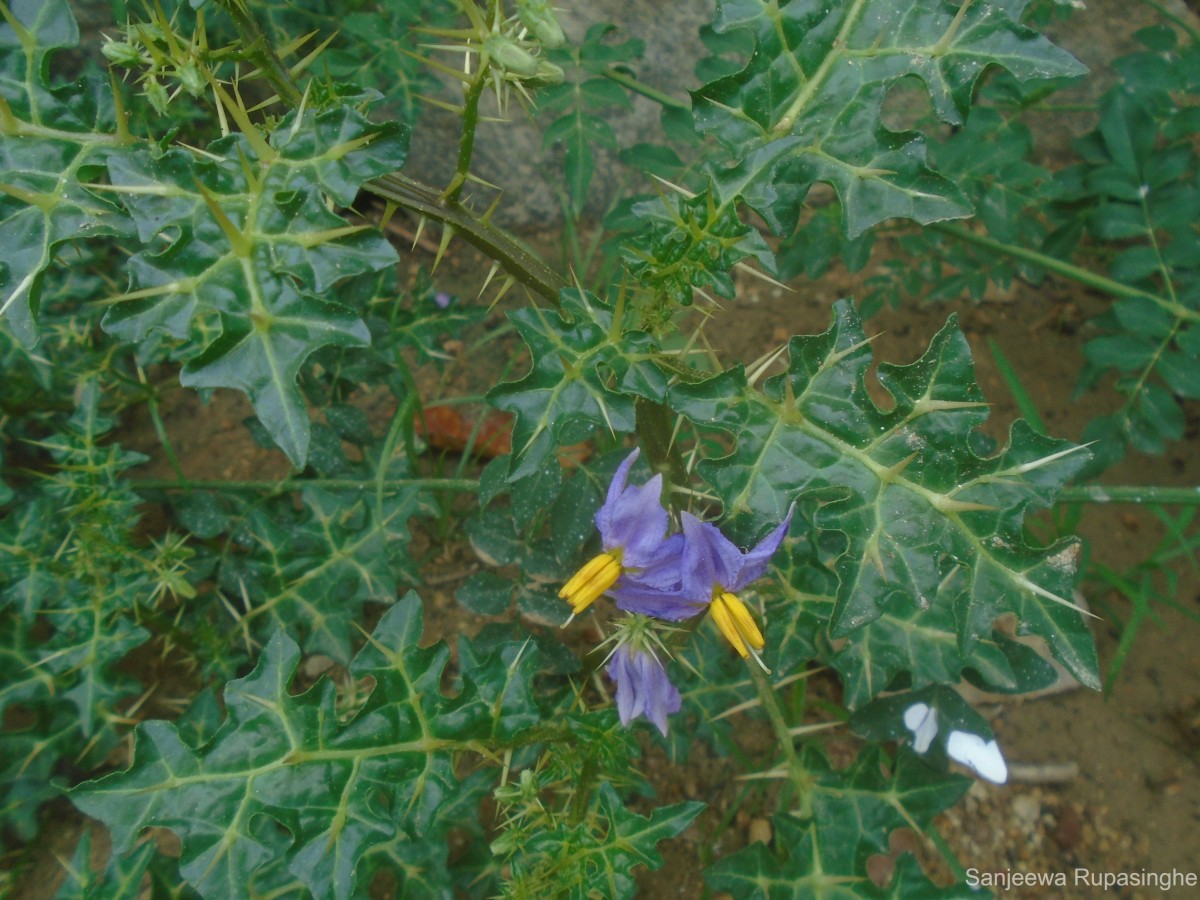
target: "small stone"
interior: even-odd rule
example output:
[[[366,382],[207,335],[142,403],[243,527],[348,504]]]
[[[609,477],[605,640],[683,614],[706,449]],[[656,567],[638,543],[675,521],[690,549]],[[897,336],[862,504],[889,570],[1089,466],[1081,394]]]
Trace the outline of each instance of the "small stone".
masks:
[[[1039,801],[1035,796],[1025,794],[1014,797],[1011,807],[1012,816],[1016,824],[1027,832],[1034,829],[1041,815],[1041,806]]]
[[[768,819],[759,817],[752,820],[749,825],[748,834],[748,839],[749,843],[759,842],[769,846],[772,838],[772,826]]]
[[[331,658],[327,656],[319,654],[314,654],[304,658],[302,665],[303,674],[310,679],[315,679],[325,673],[335,665],[335,661]]]
[[[894,862],[891,857],[877,854],[868,858],[866,862],[867,875],[876,886],[881,888],[890,882],[894,869]]]

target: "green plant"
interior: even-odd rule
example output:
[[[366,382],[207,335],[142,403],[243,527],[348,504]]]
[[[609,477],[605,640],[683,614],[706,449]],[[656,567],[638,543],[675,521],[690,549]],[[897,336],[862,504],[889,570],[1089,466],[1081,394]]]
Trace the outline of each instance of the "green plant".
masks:
[[[1052,175],[1026,161],[1021,113],[1083,67],[1021,22],[1026,2],[722,2],[689,104],[640,83],[631,68],[642,48],[598,25],[573,49],[541,0],[435,7],[400,0],[349,11],[331,35],[332,7],[219,0],[148,8],[119,27],[70,84],[55,74],[80,35],[66,0],[0,2],[0,344],[5,374],[0,589],[5,838],[16,852],[35,836],[40,804],[63,793],[114,837],[107,869],[92,872],[86,836],[70,864],[65,894],[255,896],[631,895],[634,866],[661,866],[656,844],[687,829],[701,803],[654,804],[629,725],[644,714],[675,761],[701,741],[763,775],[780,849],[753,846],[714,863],[709,885],[743,895],[931,896],[935,889],[913,858],[901,858],[888,884],[872,883],[866,864],[901,826],[922,831],[970,785],[947,761],[997,771],[956,748],[955,733],[995,750],[989,725],[950,688],[964,678],[992,692],[1025,693],[1049,684],[1053,668],[997,622],[1010,616],[1085,685],[1100,687],[1096,651],[1073,593],[1082,545],[1066,531],[1036,537],[1027,519],[1079,487],[1093,452],[1018,420],[999,450],[979,433],[988,413],[965,340],[952,317],[912,365],[875,364],[860,309],[839,300],[824,333],[797,336],[749,367],[708,352],[703,330],[738,293],[735,272],[821,275],[835,254],[860,266],[885,227],[942,252],[922,273],[945,295],[999,278],[1073,276],[1119,296],[1087,350],[1094,373],[1118,368],[1128,403],[1096,426],[1107,463],[1125,440],[1150,452],[1179,437],[1195,361],[1194,235],[1182,212],[1193,197],[1196,165],[1178,95],[1190,89],[1195,47],[1160,29],[1144,38],[1157,55],[1125,63],[1138,103],[1109,95],[1079,167]],[[482,249],[525,298],[508,317],[531,357],[528,372],[489,391],[488,404],[513,416],[511,452],[446,478],[420,450],[430,405],[416,370],[445,362],[439,342],[484,320],[485,308],[453,302],[425,276],[401,288],[402,255],[380,228],[401,208],[442,229],[438,260],[456,236]],[[546,113],[545,145],[563,144],[564,210],[579,220],[593,180],[593,145],[617,148],[602,113],[628,105],[627,88],[664,105],[664,142],[620,148],[633,169],[657,174],[659,191],[616,202],[595,271],[557,272],[492,220],[499,203],[471,172],[484,95]],[[183,388],[244,392],[258,441],[282,450],[291,472],[254,480],[189,478],[159,408],[175,372]],[[456,592],[465,611],[499,618],[469,638],[423,646],[423,576],[412,531],[455,520],[485,563]],[[447,185],[434,189],[401,172],[432,72],[451,78],[462,124]],[[842,698],[833,715],[862,739],[849,766],[834,766],[803,679],[820,665],[834,670]],[[135,478],[113,418],[143,403],[175,478]],[[584,614],[601,593],[623,610],[599,654],[577,651],[567,613]],[[926,91],[935,121],[888,128],[885,100],[913,84]],[[1125,242],[1100,276],[1066,258],[1083,239]],[[769,753],[746,759],[727,718],[749,716],[774,740]],[[178,860],[149,851],[148,828],[175,832]],[[375,387],[386,390],[388,414],[373,421],[356,401]],[[142,500],[162,506],[170,528],[139,528]],[[909,725],[909,710],[936,710],[937,733]],[[808,208],[814,183],[833,185],[836,203]],[[978,212],[988,234],[946,223]],[[868,376],[892,397],[886,408],[870,398]],[[420,45],[395,35],[419,21]],[[615,709],[600,669],[617,681]]]

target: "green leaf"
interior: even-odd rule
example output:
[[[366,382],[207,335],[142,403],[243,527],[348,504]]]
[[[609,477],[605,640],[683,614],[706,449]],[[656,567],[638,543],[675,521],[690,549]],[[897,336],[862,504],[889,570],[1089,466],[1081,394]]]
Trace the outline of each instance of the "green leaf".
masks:
[[[395,251],[377,231],[352,227],[326,207],[326,203],[351,204],[361,183],[400,166],[406,151],[407,134],[397,126],[376,126],[349,107],[284,118],[272,135],[273,156],[260,160],[250,142],[237,134],[213,143],[204,156],[178,149],[158,156],[146,149],[110,157],[108,168],[114,191],[125,201],[145,248],[129,261],[130,287],[103,319],[105,330],[127,341],[147,342],[155,331],[189,342],[180,383],[197,388],[236,387],[249,395],[264,426],[297,468],[306,462],[310,432],[306,406],[295,382],[311,353],[323,347],[360,347],[369,343],[368,329],[354,311],[325,299],[342,280],[385,269],[396,262]]]
[[[666,375],[650,360],[657,347],[649,336],[639,332],[614,335],[613,311],[591,295],[563,290],[560,311],[529,308],[509,314],[530,351],[533,367],[521,381],[500,384],[488,393],[488,400],[496,407],[516,414],[510,482],[536,472],[556,446],[568,445],[585,439],[597,425],[616,433],[634,430],[634,396],[659,399],[666,394]]]
[[[523,615],[551,626],[561,626],[568,617],[569,607],[556,597],[557,588],[565,581],[564,565],[559,561],[549,539],[524,537],[508,511],[492,508],[483,511],[466,523],[466,532],[472,548],[485,563],[497,566],[516,566],[517,578],[504,580],[511,587],[515,583],[519,610]],[[468,592],[468,603],[480,599]],[[499,603],[499,598],[493,598],[490,603]]]
[[[415,569],[407,554],[409,518],[431,510],[424,495],[417,487],[405,487],[372,497],[356,492],[326,490],[313,485],[298,492],[302,508],[298,515],[289,496],[276,503],[257,506],[247,517],[237,536],[247,552],[228,555],[218,575],[223,590],[246,605],[238,626],[262,638],[281,628],[298,640],[307,653],[322,653],[342,663],[348,662],[366,603],[389,604],[394,601],[400,580],[414,581]]]
[[[732,207],[718,208],[711,193],[707,192],[683,199],[677,195],[636,204],[632,211],[643,223],[641,231],[621,246],[621,254],[631,275],[644,287],[654,292],[661,302],[684,306],[692,304],[694,290],[709,291],[724,299],[733,299],[736,292],[731,272],[735,264],[748,257],[755,257],[766,271],[775,271],[774,257],[759,231],[742,223]]]
[[[565,889],[562,896],[580,900],[595,896],[621,898],[634,897],[636,886],[632,873],[634,866],[643,865],[656,870],[665,862],[656,849],[657,842],[679,835],[705,807],[703,803],[691,801],[655,809],[648,818],[629,811],[610,782],[602,783],[582,826],[561,824],[558,828],[535,831],[511,860],[514,884],[520,886],[524,877],[536,884],[537,864],[547,858],[553,860],[556,884]]]
[[[1000,615],[1015,613],[1020,633],[1044,636],[1058,659],[1084,684],[1097,684],[1095,651],[1080,614],[1070,601],[1076,570],[1078,542],[1067,537],[1048,547],[1030,546],[1022,528],[1026,510],[1050,505],[1058,488],[1085,464],[1087,453],[1066,442],[1040,436],[1021,421],[1013,425],[1008,446],[995,458],[979,458],[970,448],[971,434],[987,416],[964,338],[951,321],[920,360],[908,366],[879,365],[879,380],[895,402],[885,413],[867,395],[864,379],[872,360],[868,342],[850,303],[836,305],[834,328],[820,336],[791,339],[788,373],[768,380],[761,393],[749,387],[739,366],[701,384],[673,386],[670,406],[701,426],[721,428],[737,436],[735,452],[719,460],[704,460],[698,469],[724,503],[726,520],[745,545],[782,518],[793,498],[817,503],[813,526],[836,542],[837,601],[831,617],[830,634],[888,649],[887,655],[864,668],[871,682],[857,686],[850,703],[861,702],[885,688],[892,674],[907,670],[921,681],[937,681],[974,659],[980,641]],[[988,666],[1000,674],[1005,666],[994,654]],[[925,654],[932,636],[944,652]],[[860,633],[868,625],[881,628],[880,634]]]
[[[536,518],[553,505],[559,494],[562,484],[562,468],[557,458],[550,455],[536,471],[510,484],[511,507],[514,521],[522,532],[526,531]]]
[[[103,171],[107,156],[119,146],[112,127],[115,120],[111,96],[106,82],[92,77],[71,85],[51,83],[53,52],[78,44],[79,30],[65,0],[15,0],[7,9],[22,31],[0,21],[0,98],[7,104],[0,150],[0,244],[5,250],[0,266],[0,316],[7,316],[14,333],[25,346],[33,346],[38,338],[37,323],[43,277],[64,245],[81,237],[122,234],[129,225],[117,207],[86,187]]]
[[[538,712],[529,691],[533,655],[514,644],[485,659],[476,658],[463,641],[461,686],[453,698],[442,694],[441,683],[450,650],[443,644],[421,649],[421,605],[412,593],[389,610],[349,667],[354,679],[372,678],[375,686],[361,708],[341,711],[333,684],[326,679],[299,696],[287,690],[300,658],[299,648],[282,633],[271,639],[253,673],[225,687],[226,722],[202,748],[192,749],[169,723],[153,721],[140,725],[131,768],[72,790],[71,798],[82,811],[105,822],[113,833],[115,852],[126,853],[146,826],[171,828],[182,840],[181,873],[203,896],[241,896],[266,873],[274,884],[298,879],[315,896],[349,898],[366,889],[356,881],[364,855],[401,834],[441,835],[454,824],[438,814],[461,790],[454,766],[455,754],[486,740],[492,747],[537,722]],[[283,862],[276,873],[268,868],[275,858]]]
[[[413,52],[418,49],[414,28],[418,26],[453,26],[453,7],[403,0],[365,6],[343,7],[311,2],[282,4],[268,0],[250,0],[248,6],[270,34],[275,48],[286,46],[299,35],[316,34],[330,42],[311,69],[344,84],[338,88],[368,96],[372,104],[383,100],[389,112],[403,122],[416,122],[420,109],[420,94],[429,94],[437,88],[437,80]],[[328,88],[319,81],[313,80],[309,103],[319,101]],[[311,44],[306,44],[285,61],[293,65],[310,52]]]
[[[274,290],[273,308],[266,312],[261,328],[252,316],[247,322],[221,315],[222,334],[200,354],[188,361],[180,372],[181,385],[198,388],[232,387],[244,391],[254,404],[258,417],[295,466],[302,467],[307,458],[310,426],[302,396],[295,381],[308,355],[322,346],[364,346],[368,340],[367,329],[355,314],[336,305],[302,297],[286,278],[266,277],[256,287]]]
[[[883,752],[878,746],[868,746],[847,769],[833,770],[819,753],[808,751],[804,756],[806,768],[817,777],[811,799],[813,820],[817,823],[821,841],[828,849],[823,859],[835,871],[847,874],[865,872],[867,859],[873,854],[889,852],[889,837],[895,829],[910,827],[920,831],[939,813],[953,805],[965,794],[971,783],[968,777],[935,773],[907,748],[900,750],[888,772],[885,768]]]
[[[550,511],[550,537],[553,544],[556,557],[565,562],[573,558],[580,548],[595,532],[595,515],[601,504],[600,490],[585,473],[579,473],[566,481]]]
[[[754,35],[756,49],[743,70],[708,83],[693,94],[697,126],[730,149],[734,166],[722,159],[709,165],[723,205],[740,197],[765,219],[774,232],[787,235],[795,228],[805,195],[816,180],[830,183],[839,193],[850,237],[886,219],[899,216],[925,223],[969,215],[971,208],[955,185],[927,167],[924,139],[919,133],[890,131],[882,123],[882,105],[893,83],[915,75],[927,88],[936,114],[944,122],[957,125],[964,121],[977,80],[987,65],[1001,65],[1020,80],[1079,74],[1085,70],[1074,59],[1018,23],[1027,0],[953,5],[937,0],[860,0],[839,4],[800,0],[785,5],[751,0],[720,2],[714,28],[721,32],[744,30]]]
[[[756,692],[753,680],[748,677],[742,659],[730,651],[727,643],[714,626],[706,625],[698,629],[677,656],[679,663],[670,666],[670,675],[681,695],[682,706],[679,714],[672,718],[672,726],[667,740],[669,758],[676,764],[685,765],[694,751],[697,741],[704,741],[723,757],[739,751],[734,726],[736,720],[726,717],[731,709],[747,704],[753,711]],[[770,650],[778,646],[779,630],[772,619]]]
[[[107,900],[136,900],[143,895],[143,880],[155,855],[155,844],[151,841],[146,841],[125,858],[112,853],[103,871],[98,872],[92,871],[92,832],[85,828],[79,840],[69,865],[65,866],[67,877],[55,896],[57,900],[88,900],[95,897],[103,897]]]
[[[905,749],[887,773],[879,748],[867,748],[846,770],[834,771],[819,753],[806,750],[803,762],[815,778],[811,791],[812,818],[783,815],[774,816],[776,855],[759,842],[722,860],[708,870],[707,879],[712,887],[740,897],[792,898],[848,898],[884,896],[921,897],[964,897],[964,887],[937,893],[916,867],[902,865],[889,893],[878,891],[867,876],[866,861],[872,855],[889,853],[889,835],[898,828],[910,827],[920,832],[936,814],[959,800],[971,783],[967,777],[936,775]]]
[[[479,615],[500,615],[506,612],[512,600],[513,586],[512,582],[493,572],[484,571],[475,573],[456,592],[456,599],[467,611]]]

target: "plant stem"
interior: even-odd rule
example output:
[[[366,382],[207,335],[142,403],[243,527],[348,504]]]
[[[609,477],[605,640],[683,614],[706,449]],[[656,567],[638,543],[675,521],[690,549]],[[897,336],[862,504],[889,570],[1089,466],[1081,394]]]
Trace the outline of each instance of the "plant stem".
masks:
[[[457,200],[468,177],[473,150],[473,144],[478,122],[478,105],[484,87],[487,81],[487,68],[480,66],[475,78],[470,84],[465,93],[463,109],[463,125],[460,140],[456,170],[449,185],[443,193],[444,198],[451,201]]]
[[[1121,485],[1115,486],[1095,485],[1069,486],[1060,490],[1057,498],[1060,503],[1095,503],[1099,504],[1120,503],[1170,505],[1200,505],[1200,486],[1181,487]]]
[[[664,473],[671,484],[680,487],[688,485],[688,474],[679,448],[673,443],[675,415],[668,406],[639,396],[635,402],[636,429],[640,445],[645,452],[651,471]],[[687,496],[677,491],[666,491],[672,507],[683,505]]]
[[[778,696],[764,673],[756,663],[751,662],[747,665],[760,700],[769,717],[791,781],[797,793],[796,814],[802,817],[810,815],[812,777],[804,766],[796,752],[793,738],[782,710]]]
[[[568,282],[508,232],[482,220],[456,200],[447,199],[438,191],[397,172],[366,183],[364,189],[384,199],[452,228],[456,234],[502,265],[505,271],[532,291],[557,306],[559,292],[569,286]]]
[[[140,384],[146,389],[146,404],[154,429],[169,465],[176,474],[178,482],[181,486],[186,483],[186,477],[167,431],[160,412],[156,389],[148,382],[140,365],[137,370]]]
[[[304,97],[291,75],[290,71],[275,52],[269,40],[249,11],[243,0],[218,0],[219,5],[229,14],[244,42],[246,57],[261,69],[283,102],[292,109],[298,107]]]
[[[129,483],[134,490],[209,490],[231,492],[255,492],[282,493],[301,489],[307,486],[314,486],[336,490],[340,489],[359,490],[365,493],[372,490],[402,490],[408,488],[461,492],[473,492],[479,489],[478,479],[410,478],[387,479],[361,478],[313,478],[315,479],[253,480],[239,481],[211,480],[131,479]]]
[[[629,74],[616,69],[609,69],[604,72],[604,76],[634,92],[646,97],[664,107],[683,110],[690,110],[691,104],[675,98],[646,84]]]
[[[984,248],[990,251],[1026,261],[1085,285],[1115,296],[1141,298],[1150,300],[1179,319],[1200,322],[1200,311],[1190,309],[1177,302],[1114,280],[1048,255],[1022,247],[1001,242],[957,225],[942,222],[928,227],[953,237]]]

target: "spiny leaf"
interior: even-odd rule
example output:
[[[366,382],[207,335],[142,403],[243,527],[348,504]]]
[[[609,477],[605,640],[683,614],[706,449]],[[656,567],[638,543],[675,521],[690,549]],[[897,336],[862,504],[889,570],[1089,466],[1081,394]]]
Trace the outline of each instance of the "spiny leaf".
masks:
[[[0,19],[0,135],[0,244],[5,250],[0,266],[0,316],[6,315],[15,334],[27,347],[36,344],[42,277],[64,244],[81,237],[119,234],[128,231],[128,223],[112,203],[84,187],[102,171],[108,154],[119,145],[113,131],[115,118],[109,87],[102,79],[88,78],[71,85],[51,83],[53,51],[77,45],[80,32],[65,0],[16,0],[7,6],[20,31]]]
[[[703,802],[685,802],[655,809],[648,818],[629,811],[610,782],[603,782],[584,823],[534,832],[512,858],[513,884],[519,888],[524,878],[533,883],[538,874],[537,863],[550,859],[556,872],[555,884],[571,886],[562,896],[580,900],[599,895],[610,897],[633,897],[636,885],[631,873],[634,866],[643,865],[654,870],[662,866],[663,860],[656,848],[657,842],[680,834],[704,808]]]
[[[902,827],[923,828],[937,813],[955,803],[968,788],[970,780],[959,776],[940,776],[911,759],[912,754],[904,750],[889,774],[882,770],[879,749],[868,749],[847,770],[833,771],[823,757],[811,750],[804,753],[804,765],[815,777],[811,790],[812,818],[785,814],[774,817],[776,854],[759,842],[720,861],[708,871],[707,881],[715,888],[740,896],[773,898],[823,898],[896,897],[915,898],[933,897],[964,898],[973,895],[963,886],[937,891],[924,876],[914,861],[902,859],[890,889],[878,890],[867,875],[866,861],[871,855],[888,853],[890,833]]]
[[[298,468],[306,461],[310,432],[307,411],[295,381],[310,354],[324,346],[351,347],[367,345],[370,334],[356,312],[325,299],[339,281],[384,269],[396,261],[395,252],[377,231],[350,226],[327,208],[323,199],[349,205],[363,181],[399,167],[405,156],[407,135],[399,126],[377,127],[352,109],[340,108],[285,118],[271,136],[276,156],[260,160],[250,142],[237,134],[213,143],[203,157],[180,149],[159,156],[142,149],[109,159],[109,177],[132,215],[145,248],[130,260],[130,288],[104,318],[104,329],[127,340],[143,342],[156,330],[191,342],[180,382],[193,387],[235,387],[248,393],[265,427]]]
[[[226,722],[205,746],[193,749],[168,722],[151,721],[140,726],[131,769],[73,789],[72,799],[81,810],[104,821],[112,831],[117,852],[126,852],[143,829],[154,824],[174,830],[182,841],[181,873],[203,896],[238,896],[260,873],[276,885],[297,879],[316,896],[347,898],[356,894],[359,863],[369,851],[393,841],[397,834],[434,835],[453,825],[438,813],[460,790],[454,767],[455,754],[487,741],[494,747],[539,719],[529,688],[533,654],[514,645],[483,660],[463,653],[461,684],[455,697],[444,696],[440,686],[450,650],[443,644],[420,649],[422,605],[412,593],[388,611],[349,668],[353,678],[374,680],[370,696],[357,712],[342,712],[332,683],[327,680],[294,697],[287,689],[300,658],[298,646],[280,632],[268,643],[254,673],[225,687]]]
[[[201,354],[187,361],[180,373],[180,384],[198,388],[231,387],[244,391],[254,404],[260,420],[296,467],[301,467],[307,458],[310,429],[308,417],[296,380],[308,355],[323,346],[364,347],[369,337],[365,326],[355,313],[336,305],[301,296],[287,279],[267,276],[256,287],[274,289],[274,308],[260,317],[251,314],[248,322],[221,315],[222,333]]]
[[[859,0],[838,4],[801,0],[783,4],[761,0],[732,0],[718,4],[716,31],[747,30],[755,36],[756,48],[744,70],[709,83],[693,94],[697,125],[736,153],[736,166],[710,166],[724,205],[741,196],[777,233],[788,234],[794,229],[806,194],[815,181],[829,182],[839,192],[850,237],[886,219],[900,216],[924,223],[969,215],[970,209],[958,188],[927,167],[924,140],[918,133],[893,131],[882,125],[882,104],[894,82],[912,74],[924,81],[939,119],[952,125],[963,122],[977,78],[988,65],[1001,65],[1019,79],[1079,74],[1084,70],[1074,59],[1017,22],[1028,0],[951,4],[941,0]]]
[[[249,551],[228,556],[218,574],[221,586],[238,608],[246,605],[239,624],[259,640],[282,628],[309,653],[322,653],[344,664],[351,658],[351,646],[366,603],[389,604],[394,600],[400,578],[411,581],[415,573],[407,555],[409,518],[430,509],[424,494],[416,487],[390,491],[378,498],[363,497],[361,493],[338,492],[306,486],[298,496],[303,508],[298,515],[289,496],[281,502],[256,507],[238,529],[237,538]]]
[[[531,352],[532,370],[520,381],[501,384],[490,391],[487,399],[496,407],[517,414],[513,434],[513,455],[510,482],[535,472],[555,447],[585,439],[596,426],[616,432],[628,432],[634,429],[634,396],[660,399],[666,391],[666,375],[650,360],[657,347],[649,336],[636,331],[614,336],[613,310],[590,295],[564,289],[561,295],[561,311],[530,308],[509,314]]]
[[[884,688],[891,675],[906,670],[922,681],[935,680],[939,666],[922,657],[921,629],[953,627],[961,665],[968,665],[980,636],[990,632],[995,619],[1006,612],[1017,614],[1020,632],[1044,636],[1059,659],[1082,683],[1096,685],[1096,660],[1091,638],[1071,600],[1079,543],[1067,537],[1046,548],[1030,546],[1021,527],[1027,510],[1050,505],[1058,488],[1087,461],[1085,450],[1037,434],[1021,421],[1013,425],[1008,446],[995,458],[979,458],[969,447],[970,434],[987,416],[964,337],[950,322],[919,361],[907,366],[880,365],[879,378],[896,403],[885,413],[868,396],[863,379],[872,360],[868,342],[851,304],[837,304],[833,329],[820,336],[791,339],[789,372],[768,380],[761,393],[748,386],[740,366],[699,385],[673,386],[670,405],[700,425],[728,430],[737,436],[736,450],[724,459],[702,461],[699,469],[725,504],[725,515],[748,543],[764,522],[779,522],[793,498],[815,503],[813,526],[841,547],[809,545],[808,551],[832,555],[839,582],[830,633],[846,638],[883,617],[902,631],[886,641],[897,655],[878,664],[885,681],[860,685],[862,693],[847,698],[855,706]]]
[[[676,195],[636,204],[631,211],[644,223],[641,231],[620,248],[630,274],[642,285],[675,305],[691,305],[694,289],[709,290],[721,298],[734,299],[735,287],[731,271],[740,260],[753,256],[770,271],[775,260],[758,230],[742,223],[731,205],[719,208],[709,191],[692,197]]]

